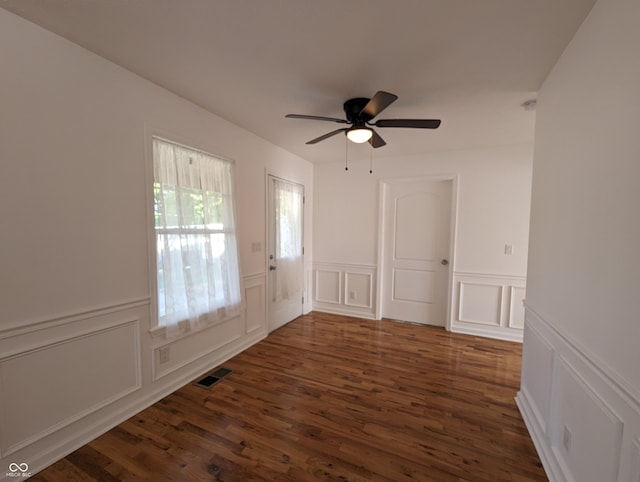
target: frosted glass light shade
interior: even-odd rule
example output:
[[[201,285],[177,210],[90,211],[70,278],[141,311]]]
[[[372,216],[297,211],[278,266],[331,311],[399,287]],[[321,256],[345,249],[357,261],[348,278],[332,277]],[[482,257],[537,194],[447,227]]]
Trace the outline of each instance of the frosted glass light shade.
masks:
[[[355,143],[363,143],[369,141],[371,138],[373,133],[371,129],[367,128],[353,128],[346,132],[348,139]]]

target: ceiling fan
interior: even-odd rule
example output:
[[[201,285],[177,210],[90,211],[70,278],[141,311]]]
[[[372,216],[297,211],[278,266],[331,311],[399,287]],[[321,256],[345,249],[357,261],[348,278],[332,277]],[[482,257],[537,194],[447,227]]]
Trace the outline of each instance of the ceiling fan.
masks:
[[[399,96],[383,91],[378,91],[373,98],[355,98],[348,100],[342,105],[347,120],[329,117],[294,114],[288,114],[284,117],[291,118],[327,121],[350,125],[351,126],[338,129],[306,142],[306,144],[315,144],[344,131],[350,141],[357,143],[369,142],[373,148],[378,148],[387,144],[370,126],[382,128],[388,127],[405,128],[437,129],[442,122],[438,119],[381,119],[371,123],[371,120],[379,114],[396,100]]]

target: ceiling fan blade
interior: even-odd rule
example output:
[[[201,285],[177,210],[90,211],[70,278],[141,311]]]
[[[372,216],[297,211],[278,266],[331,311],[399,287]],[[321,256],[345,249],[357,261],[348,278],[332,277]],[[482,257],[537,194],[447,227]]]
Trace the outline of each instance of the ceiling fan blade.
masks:
[[[315,120],[328,121],[340,123],[348,123],[348,121],[341,119],[329,117],[317,116],[306,115],[292,114],[288,114],[284,117],[289,118]]]
[[[378,133],[372,130],[372,136],[369,142],[373,148],[378,148],[383,146],[387,144],[386,143]]]
[[[439,127],[442,121],[438,119],[381,119],[372,124],[378,127],[387,127],[410,128],[418,128],[435,129]]]
[[[398,96],[384,91],[378,91],[374,96],[365,106],[360,113],[366,115],[369,120],[375,117],[390,105],[396,100],[397,100]]]
[[[330,132],[317,138],[311,140],[305,143],[308,144],[314,144],[324,140],[337,134],[341,132],[343,132],[347,130],[347,128],[342,128]]]

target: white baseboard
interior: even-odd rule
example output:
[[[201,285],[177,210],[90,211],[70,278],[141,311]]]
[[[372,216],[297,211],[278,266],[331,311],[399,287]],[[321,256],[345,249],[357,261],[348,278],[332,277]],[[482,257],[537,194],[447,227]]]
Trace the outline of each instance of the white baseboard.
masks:
[[[452,332],[472,335],[522,343],[523,339],[523,334],[521,330],[514,330],[498,327],[475,326],[461,323],[453,322],[451,328]]]
[[[316,304],[313,311],[333,314],[354,317],[363,319],[376,320],[375,315],[369,313],[365,313],[358,311],[334,307],[328,308],[320,304]]]

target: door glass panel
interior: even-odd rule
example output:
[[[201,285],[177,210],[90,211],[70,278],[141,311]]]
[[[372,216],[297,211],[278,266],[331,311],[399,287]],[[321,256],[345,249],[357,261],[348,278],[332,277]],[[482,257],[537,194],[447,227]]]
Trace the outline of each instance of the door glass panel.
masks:
[[[302,254],[302,225],[303,191],[300,185],[279,179],[273,178],[275,220],[275,265],[276,269],[274,273],[275,283],[273,294],[275,301],[284,300],[299,295],[302,282],[303,259]]]

